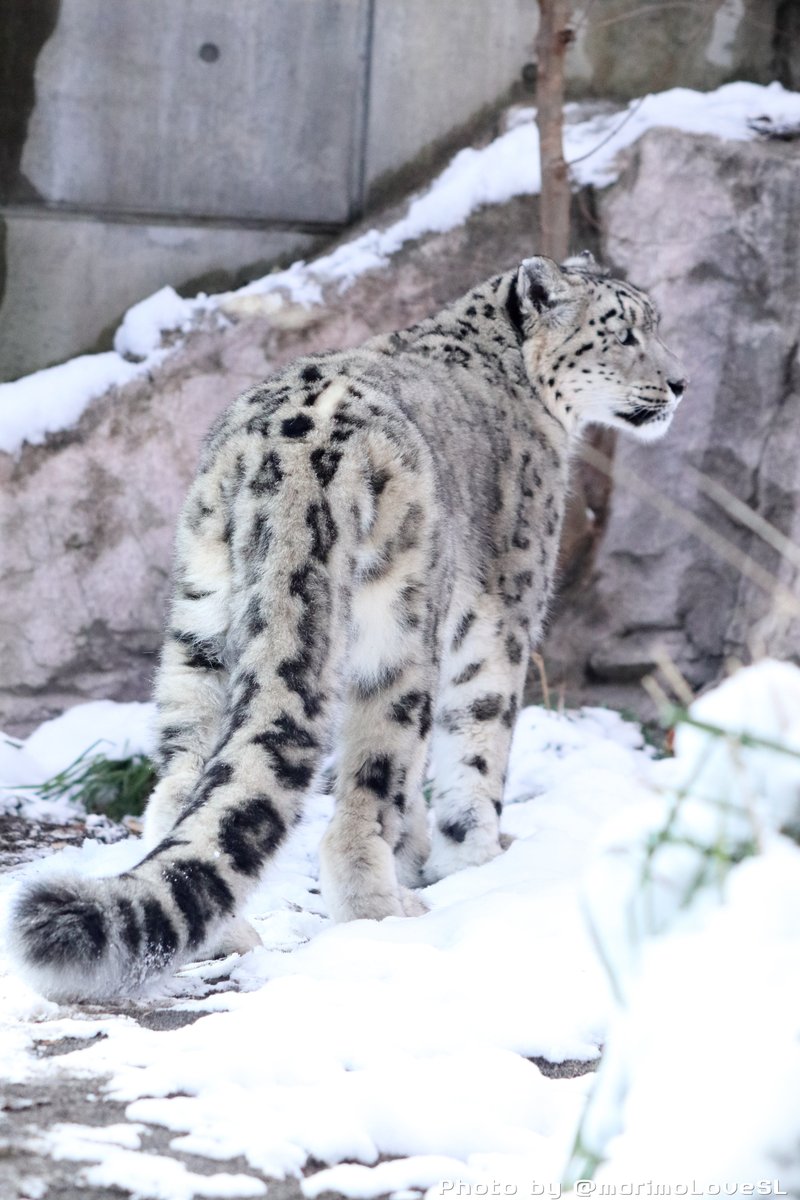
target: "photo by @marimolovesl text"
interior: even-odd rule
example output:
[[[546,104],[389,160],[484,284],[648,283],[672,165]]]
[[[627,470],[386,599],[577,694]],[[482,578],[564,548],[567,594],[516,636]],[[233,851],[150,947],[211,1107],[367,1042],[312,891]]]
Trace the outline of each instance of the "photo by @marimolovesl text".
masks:
[[[570,1187],[557,1183],[550,1183],[532,1180],[530,1184],[498,1181],[471,1183],[459,1180],[442,1180],[438,1186],[438,1195],[455,1200],[459,1197],[521,1197],[525,1196],[548,1197],[556,1200],[571,1193],[580,1197],[632,1197],[670,1196],[689,1197],[727,1196],[788,1196],[788,1191],[784,1189],[778,1179],[741,1182],[706,1182],[694,1180],[663,1183],[652,1180],[615,1183],[583,1179],[577,1181]]]

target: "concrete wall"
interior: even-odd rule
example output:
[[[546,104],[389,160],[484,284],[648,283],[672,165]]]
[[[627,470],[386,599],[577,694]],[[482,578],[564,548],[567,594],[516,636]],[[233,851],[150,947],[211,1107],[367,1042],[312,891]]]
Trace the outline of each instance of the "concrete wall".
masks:
[[[200,217],[227,217],[344,223],[351,217],[359,197],[360,124],[365,84],[369,0],[106,0],[63,0],[57,27],[39,55],[35,105],[21,162],[25,177],[47,203],[104,211]]]
[[[248,264],[247,276],[267,273],[273,262],[306,256],[316,243],[315,235],[297,230],[235,228],[227,225],[122,220],[80,211],[57,213],[31,206],[6,210],[4,225],[6,284],[0,315],[0,360],[9,378],[59,362],[85,350],[107,349],[122,313],[130,306],[167,283],[189,284],[189,292],[223,290],[242,281],[242,264]]]
[[[520,80],[525,63],[531,61],[538,20],[537,0],[375,0],[365,158],[365,183],[368,199],[384,190],[380,185],[417,159],[423,168],[434,159],[439,145],[459,127],[470,123]]]
[[[363,210],[373,184],[427,152],[508,92],[530,55],[536,0],[288,0],[0,0],[0,36],[26,49],[6,71],[10,86],[0,100],[0,137],[8,149],[0,164],[0,194],[6,287],[0,310],[0,378],[11,378],[103,343],[127,306],[166,283],[188,288],[215,270],[250,278],[308,251]]]
[[[396,186],[419,179],[521,84],[523,68],[531,62],[539,11],[535,0],[0,0],[0,378],[12,378],[105,342],[127,306],[166,283],[189,290],[216,272],[219,287],[306,253]],[[584,0],[575,7],[576,42],[566,60],[572,93],[624,96],[672,86],[712,87],[736,75],[767,81],[776,73],[792,73],[800,31],[790,0],[693,0],[693,4]]]

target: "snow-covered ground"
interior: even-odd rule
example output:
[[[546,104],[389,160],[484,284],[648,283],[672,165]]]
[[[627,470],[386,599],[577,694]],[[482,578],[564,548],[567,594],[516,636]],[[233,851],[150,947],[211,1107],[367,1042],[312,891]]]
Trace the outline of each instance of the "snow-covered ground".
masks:
[[[36,996],[0,962],[0,1060],[10,1081],[43,1082],[67,1071],[110,1077],[106,1095],[126,1103],[128,1122],[105,1130],[63,1123],[43,1137],[50,1155],[95,1164],[75,1169],[86,1187],[118,1185],[148,1197],[263,1195],[261,1181],[222,1165],[238,1155],[264,1175],[299,1175],[311,1158],[331,1165],[308,1175],[302,1187],[310,1198],[329,1188],[351,1195],[556,1195],[566,1172],[585,1177],[595,1159],[597,1194],[655,1194],[647,1186],[670,1185],[674,1194],[727,1194],[724,1188],[778,1179],[774,1191],[800,1195],[800,848],[777,828],[797,824],[800,806],[800,669],[768,662],[741,673],[696,703],[696,721],[752,734],[755,744],[681,726],[674,760],[656,760],[635,727],[605,709],[566,713],[526,708],[516,726],[503,822],[516,839],[502,858],[444,879],[424,892],[431,911],[423,918],[333,926],[316,885],[316,848],[332,802],[320,795],[248,908],[264,945],[242,958],[188,966],[144,1002],[205,1014],[193,1024],[168,1032],[145,1029],[129,1016],[56,1005]],[[130,719],[129,749],[145,748],[141,706],[120,721],[114,706],[87,706],[37,732],[19,751],[27,763],[63,762],[106,733],[119,748]],[[62,864],[94,875],[121,871],[136,862],[140,847],[133,839],[109,846],[90,842],[25,868],[41,875]],[[218,1174],[193,1177],[182,1164],[138,1149],[149,1124],[174,1132],[173,1147],[221,1162]],[[548,1078],[531,1059],[594,1061],[606,1045],[601,1072],[573,1078]],[[86,1045],[56,1059],[35,1057],[35,1045],[68,1036]],[[0,911],[5,912],[16,881],[7,877],[0,889]]]
[[[347,287],[364,272],[385,266],[404,244],[427,233],[454,229],[481,205],[502,203],[516,196],[540,192],[538,133],[532,108],[517,111],[509,129],[483,149],[462,149],[428,189],[412,199],[404,216],[384,230],[373,229],[312,262],[298,261],[286,270],[269,274],[234,293],[183,299],[168,285],[130,309],[117,331],[113,351],[80,357],[0,387],[0,451],[16,453],[24,443],[41,444],[49,433],[74,425],[90,401],[115,384],[121,385],[158,367],[196,322],[210,317],[225,322],[225,312],[245,312],[253,297],[270,297],[279,308],[285,296],[294,304],[313,305],[321,302],[325,286]],[[736,81],[707,94],[680,88],[640,98],[621,110],[589,115],[583,105],[566,106],[565,153],[574,185],[608,186],[617,178],[620,153],[651,128],[667,127],[734,140],[748,140],[757,136],[749,122],[762,117],[776,125],[800,121],[800,96],[774,83],[768,86]],[[163,333],[171,333],[170,345],[164,345]]]

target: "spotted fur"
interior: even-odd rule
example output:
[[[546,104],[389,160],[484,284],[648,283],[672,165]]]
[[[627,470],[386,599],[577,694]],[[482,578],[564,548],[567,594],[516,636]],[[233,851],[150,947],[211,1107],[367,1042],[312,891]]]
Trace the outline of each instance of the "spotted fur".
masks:
[[[500,853],[498,825],[509,744],[531,649],[539,640],[551,590],[566,494],[570,452],[587,422],[599,421],[647,438],[665,432],[684,386],[679,366],[656,336],[656,312],[641,291],[603,275],[587,257],[563,266],[535,257],[478,287],[428,321],[349,351],[303,359],[238,398],[210,433],[178,530],[174,596],[157,685],[161,779],[145,816],[149,854],[124,876],[97,880],[69,876],[27,884],[16,901],[12,934],[18,960],[35,986],[55,998],[103,997],[137,989],[151,974],[173,967],[225,935],[273,854],[302,815],[305,796],[329,747],[337,746],[336,811],[321,847],[321,881],[330,912],[336,919],[381,918],[425,911],[414,887]],[[421,791],[428,766],[434,777],[432,842]]]

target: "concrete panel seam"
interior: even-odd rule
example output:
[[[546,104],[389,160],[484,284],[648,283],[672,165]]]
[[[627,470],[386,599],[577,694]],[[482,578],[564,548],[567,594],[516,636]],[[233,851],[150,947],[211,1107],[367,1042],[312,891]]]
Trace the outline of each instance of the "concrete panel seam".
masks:
[[[363,69],[361,75],[360,118],[357,135],[357,152],[355,156],[353,188],[351,195],[351,206],[350,219],[354,220],[363,214],[366,202],[366,187],[368,140],[370,112],[370,95],[374,48],[375,14],[375,0],[367,0],[366,9],[363,57]]]
[[[51,221],[89,220],[112,225],[153,225],[182,228],[188,226],[221,229],[308,233],[316,236],[337,235],[348,227],[345,222],[291,220],[275,218],[262,218],[168,213],[124,210],[32,203],[28,204],[0,204],[0,212],[4,217]]]

